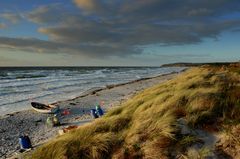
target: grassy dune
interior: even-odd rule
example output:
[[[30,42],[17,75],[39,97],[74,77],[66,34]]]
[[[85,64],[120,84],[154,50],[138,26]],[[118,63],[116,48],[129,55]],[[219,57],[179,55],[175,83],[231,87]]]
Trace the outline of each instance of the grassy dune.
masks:
[[[197,128],[206,130],[210,125],[214,125],[214,131],[219,132],[225,132],[226,129],[230,131],[240,128],[239,124],[240,118],[240,68],[238,64],[227,66],[204,66],[191,69],[183,73],[176,78],[164,83],[145,90],[126,102],[120,106],[108,112],[104,117],[82,127],[50,141],[34,151],[29,157],[35,159],[45,159],[49,158],[64,159],[86,158],[97,159],[113,158],[118,159],[124,158],[128,159],[137,158],[145,158],[149,159],[160,158],[174,158],[178,155],[188,157],[187,148],[200,140],[191,135],[185,136],[181,134],[177,125],[179,118],[185,119],[188,125],[193,129]],[[208,153],[206,149],[202,148],[198,153],[200,158],[204,158],[204,153]],[[223,153],[232,153],[222,148],[220,148]],[[231,133],[236,139],[239,133]],[[235,142],[233,148],[239,146],[239,142]]]

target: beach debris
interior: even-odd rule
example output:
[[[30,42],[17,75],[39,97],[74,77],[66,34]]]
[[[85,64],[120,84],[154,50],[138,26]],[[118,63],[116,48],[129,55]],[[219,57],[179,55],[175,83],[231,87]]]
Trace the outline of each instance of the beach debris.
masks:
[[[47,126],[52,127],[54,126],[52,117],[48,117],[46,121]]]
[[[74,125],[70,125],[72,126],[69,126],[65,128],[61,129],[58,131],[59,135],[62,135],[70,131],[78,128],[78,126]]]
[[[82,118],[81,117],[76,117],[73,119],[77,120]]]
[[[92,91],[91,94],[91,95],[95,95],[96,93],[96,91]]]
[[[70,113],[69,109],[64,109],[62,113],[61,114],[65,116],[65,115],[69,115]]]
[[[106,88],[109,89],[113,88],[117,85],[111,84],[113,85],[106,85]]]
[[[60,125],[60,120],[57,114],[54,114],[54,115],[47,118],[46,122],[47,126],[52,127]]]
[[[58,114],[54,114],[53,119],[54,125],[60,125],[60,120],[58,116]]]

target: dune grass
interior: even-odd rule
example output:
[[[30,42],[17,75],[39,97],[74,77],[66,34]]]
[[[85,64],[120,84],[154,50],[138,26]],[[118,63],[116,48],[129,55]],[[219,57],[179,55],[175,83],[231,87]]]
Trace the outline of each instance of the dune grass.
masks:
[[[169,158],[172,154],[171,146],[176,143],[176,135],[178,132],[176,126],[178,118],[185,118],[190,126],[195,127],[203,127],[204,125],[216,123],[221,124],[231,121],[232,123],[240,121],[240,81],[239,67],[229,66],[223,69],[219,66],[206,66],[191,69],[183,73],[174,79],[145,90],[141,92],[118,107],[108,112],[103,118],[97,119],[93,122],[68,133],[53,140],[36,149],[28,158],[49,159],[47,158],[66,159],[85,158],[98,159],[117,158],[115,159],[128,158],[146,158],[150,159],[157,158]],[[181,142],[185,143],[189,143],[197,141],[194,137],[188,137]]]

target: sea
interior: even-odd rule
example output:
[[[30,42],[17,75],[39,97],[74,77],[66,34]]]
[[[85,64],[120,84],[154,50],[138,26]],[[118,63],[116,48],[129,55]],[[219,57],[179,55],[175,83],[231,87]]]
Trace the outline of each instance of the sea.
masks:
[[[7,114],[23,110],[30,109],[30,102],[35,101],[49,104],[55,102],[69,99],[74,98],[89,90],[97,88],[103,88],[108,85],[124,83],[143,78],[152,77],[173,72],[179,72],[185,68],[179,67],[133,67],[0,67],[0,115]]]

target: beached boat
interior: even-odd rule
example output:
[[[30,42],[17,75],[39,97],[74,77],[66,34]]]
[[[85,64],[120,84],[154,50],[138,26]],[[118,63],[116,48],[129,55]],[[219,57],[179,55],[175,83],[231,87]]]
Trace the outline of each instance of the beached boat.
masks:
[[[59,110],[59,106],[53,105],[48,105],[36,102],[31,102],[31,105],[34,110],[41,113],[55,113]]]

